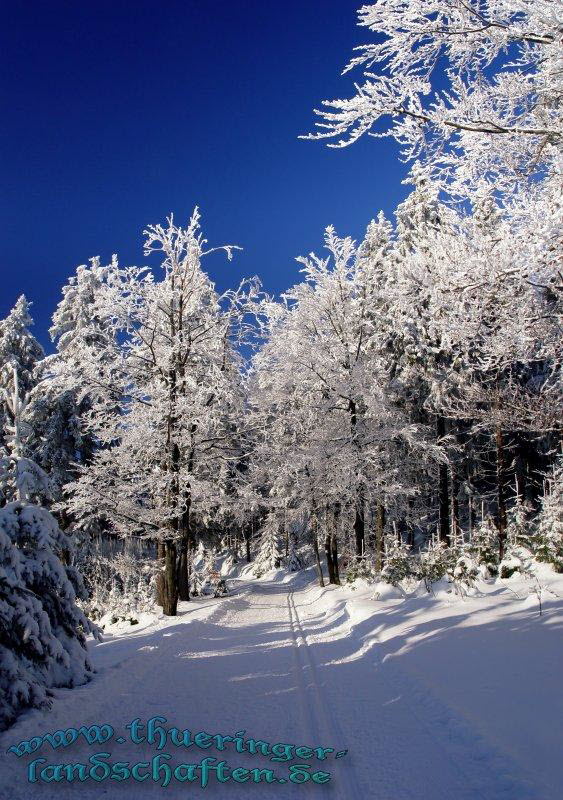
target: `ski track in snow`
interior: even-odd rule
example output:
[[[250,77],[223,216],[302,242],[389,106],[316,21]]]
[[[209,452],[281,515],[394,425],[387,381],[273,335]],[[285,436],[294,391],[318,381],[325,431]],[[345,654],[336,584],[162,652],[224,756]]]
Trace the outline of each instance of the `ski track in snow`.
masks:
[[[155,626],[121,636],[115,635],[92,647],[98,672],[93,682],[73,690],[58,690],[51,711],[29,711],[0,740],[0,800],[52,800],[56,797],[92,799],[218,797],[293,800],[315,796],[344,800],[554,800],[555,795],[538,790],[524,770],[489,741],[424,682],[400,666],[398,657],[382,657],[374,616],[370,637],[362,633],[363,627],[352,623],[344,598],[332,589],[306,586],[300,578],[283,583],[241,581],[229,597],[216,600],[205,598],[181,606],[179,618],[161,619]],[[312,771],[323,770],[333,774],[330,784],[219,784],[212,778],[205,790],[195,784],[172,783],[165,789],[150,781],[28,784],[25,765],[34,758],[45,757],[50,764],[84,762],[95,752],[112,752],[112,761],[141,761],[156,754],[156,746],[111,742],[90,747],[78,741],[71,746],[53,751],[47,744],[32,756],[17,757],[4,753],[11,744],[64,727],[108,723],[115,727],[115,736],[126,735],[125,724],[138,717],[144,720],[159,714],[181,729],[229,734],[245,729],[248,738],[349,751],[343,758],[311,759]],[[172,763],[196,763],[207,756],[225,760],[231,765],[274,769],[279,777],[287,773],[287,766],[262,756],[195,748],[178,748],[170,744],[163,751],[172,754]]]

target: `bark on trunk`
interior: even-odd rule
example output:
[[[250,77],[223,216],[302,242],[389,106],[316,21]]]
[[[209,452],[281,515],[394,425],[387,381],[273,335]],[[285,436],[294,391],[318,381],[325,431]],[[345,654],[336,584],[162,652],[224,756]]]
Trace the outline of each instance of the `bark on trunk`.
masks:
[[[334,564],[333,566],[331,544],[331,532],[329,531],[327,526],[324,542],[325,555],[326,559],[328,575],[328,580],[329,584],[335,584]]]
[[[470,539],[477,524],[477,512],[475,504],[473,473],[473,459],[467,459],[465,473],[465,477],[468,489],[467,494],[467,511],[469,531]]]
[[[188,563],[189,555],[188,551],[189,545],[187,538],[184,538],[180,545],[180,553],[178,561],[178,574],[177,578],[178,590],[178,598],[182,601],[190,601],[189,578],[189,574]]]
[[[338,516],[338,510],[327,509],[325,518],[326,520],[326,527],[324,543],[325,553],[327,565],[329,584],[339,584],[337,557],[336,534],[335,529]]]
[[[334,510],[333,524],[331,532],[331,538],[330,545],[334,576],[334,583],[340,585],[339,567],[338,560],[338,529],[341,509],[340,508],[340,504],[336,504]]]
[[[164,603],[164,577],[165,555],[165,545],[163,541],[159,540],[157,543],[157,554],[158,568],[159,570],[157,574],[156,585],[156,603],[162,607]]]
[[[318,578],[319,586],[323,587],[325,586],[320,558],[318,543],[317,517],[314,510],[311,514],[311,526],[310,524],[312,543],[314,552]]]
[[[191,534],[190,527],[191,493],[191,488],[188,484],[185,494],[185,499],[186,507],[182,515],[180,522],[181,533],[180,552],[178,567],[178,588],[179,600],[184,601],[190,601],[189,561],[190,539]]]
[[[365,501],[363,492],[360,486],[357,491],[354,526],[356,553],[356,559],[359,560],[365,558]],[[350,415],[351,431],[353,440],[355,440],[358,421],[358,410],[356,402],[350,399],[348,408]]]
[[[178,592],[176,574],[177,548],[175,543],[168,539],[165,544],[165,568],[163,574],[163,613],[168,616],[177,616]]]
[[[356,556],[357,560],[365,559],[365,515],[364,498],[361,492],[357,502],[354,523],[355,542],[356,550]]]

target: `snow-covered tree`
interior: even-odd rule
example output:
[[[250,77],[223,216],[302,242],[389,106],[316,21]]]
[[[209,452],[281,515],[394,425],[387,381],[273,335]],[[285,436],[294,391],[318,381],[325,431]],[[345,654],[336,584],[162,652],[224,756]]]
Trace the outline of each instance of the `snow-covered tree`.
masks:
[[[479,524],[473,531],[467,550],[468,554],[474,559],[481,569],[482,576],[486,578],[494,577],[498,574],[499,554],[499,540],[498,529],[493,523],[491,519],[487,517],[481,520]]]
[[[381,574],[381,579],[391,585],[396,586],[403,580],[413,574],[413,564],[410,546],[406,543],[398,540],[396,535],[390,535],[386,538],[385,547],[385,555],[384,564]]]
[[[43,360],[35,371],[39,381],[29,394],[28,400],[23,418],[29,429],[27,447],[35,462],[50,475],[54,498],[60,501],[63,487],[76,477],[76,464],[81,462],[91,449],[91,442],[85,431],[85,426],[82,417],[84,406],[78,402],[77,391],[61,383],[56,372],[51,372],[51,364],[57,358],[51,356]]]
[[[29,312],[30,304],[22,294],[6,318],[0,321],[0,387],[10,393],[13,387],[13,371],[4,369],[7,366],[13,367],[16,372],[20,395],[22,399],[33,387],[36,383],[34,372],[37,364],[44,356],[43,348],[28,329],[34,323]],[[14,420],[12,412],[4,406],[0,406],[0,445],[3,440],[5,426],[12,424]]]
[[[441,539],[436,540],[431,540],[420,555],[420,559],[418,575],[424,580],[427,588],[430,591],[432,584],[437,582],[444,578],[448,573],[452,574],[456,567],[459,553],[456,549],[448,546]],[[463,569],[463,565],[459,566]]]
[[[29,395],[22,395],[20,391],[19,378],[17,367],[13,363],[7,362],[0,372],[3,385],[0,390],[0,398],[6,413],[6,420],[11,420],[4,425],[5,446],[1,461],[0,484],[0,496],[5,503],[14,500],[28,502],[52,500],[52,483],[43,469],[27,456],[27,441],[31,430],[24,420]]]
[[[85,642],[86,635],[96,631],[77,605],[77,599],[86,597],[80,573],[70,564],[72,545],[51,513],[40,504],[50,490],[48,478],[43,470],[23,455],[25,430],[21,419],[26,397],[20,399],[17,368],[10,364],[3,369],[11,371],[11,393],[3,395],[13,422],[8,429],[7,454],[3,459],[0,483],[5,504],[0,510],[0,701],[0,729],[8,726],[22,709],[46,704],[51,688],[73,686],[86,682],[92,673]]]
[[[151,226],[146,230],[145,254],[161,253],[163,257],[160,280],[146,268],[120,268],[115,261],[108,270],[96,304],[97,315],[109,328],[111,354],[119,340],[118,354],[110,359],[102,347],[92,383],[100,388],[101,400],[94,402],[92,418],[96,436],[102,444],[72,491],[69,507],[80,518],[102,510],[114,530],[125,535],[132,530],[159,541],[165,565],[160,584],[160,597],[165,613],[175,615],[178,599],[189,599],[188,551],[194,537],[194,524],[204,525],[226,504],[233,504],[232,488],[233,466],[240,457],[238,435],[244,400],[235,341],[246,329],[245,315],[255,289],[253,282],[220,295],[200,266],[206,244],[199,230],[199,215],[196,211],[186,229],[176,226],[171,218],[166,226]]]
[[[254,561],[253,572],[256,577],[260,577],[266,573],[280,568],[283,558],[283,553],[280,536],[278,515],[274,512],[269,514],[265,524],[259,533],[259,549]]]
[[[361,46],[344,71],[364,68],[364,82],[355,84],[356,94],[349,99],[325,101],[315,137],[335,139],[334,147],[345,146],[366,133],[376,137],[392,136],[401,145],[405,159],[425,157],[441,186],[464,195],[484,179],[498,188],[510,189],[523,180],[557,170],[562,136],[561,102],[562,92],[560,42],[563,23],[560,4],[547,0],[378,0],[359,9],[359,24],[377,35],[375,42]]]
[[[415,452],[422,463],[433,457],[433,446],[427,447],[423,426],[412,423],[394,398],[387,346],[385,268],[390,269],[389,225],[382,216],[369,227],[365,242],[358,248],[349,238],[340,239],[330,227],[325,240],[329,255],[325,260],[314,255],[302,260],[305,279],[284,295],[284,302],[262,307],[266,342],[254,361],[250,395],[256,418],[255,426],[266,431],[263,443],[255,452],[259,464],[266,464],[270,475],[270,497],[285,498],[285,505],[297,514],[308,511],[315,525],[324,524],[325,516],[337,514],[342,521],[341,530],[353,530],[355,557],[362,560],[367,550],[367,517],[380,499],[405,500],[413,489],[404,466],[406,453]],[[330,534],[326,557],[336,555],[336,538]],[[336,574],[331,573],[329,558],[329,579],[336,583]]]
[[[63,296],[53,316],[53,323],[49,331],[52,340],[56,345],[58,355],[49,362],[51,379],[56,379],[62,391],[70,389],[76,393],[78,403],[83,404],[86,398],[95,398],[98,405],[105,399],[109,401],[120,396],[122,381],[120,374],[121,363],[119,345],[115,337],[115,319],[106,302],[111,295],[110,281],[119,271],[118,259],[114,255],[110,265],[102,265],[99,258],[92,258],[89,266],[81,264],[62,290]]]
[[[154,555],[154,547],[147,546],[147,542],[139,537],[130,537],[122,540],[99,533],[93,535],[92,531],[82,531],[74,529],[72,539],[75,553],[74,562],[83,577],[88,596],[81,604],[88,617],[102,625],[124,621],[134,624],[138,623],[138,615],[144,612],[153,612],[155,608],[155,586],[157,567]]]
[[[533,546],[536,557],[542,561],[551,563],[558,572],[563,572],[563,460],[560,458],[553,471],[551,478],[547,481],[546,492],[543,499],[537,530],[533,540]]]

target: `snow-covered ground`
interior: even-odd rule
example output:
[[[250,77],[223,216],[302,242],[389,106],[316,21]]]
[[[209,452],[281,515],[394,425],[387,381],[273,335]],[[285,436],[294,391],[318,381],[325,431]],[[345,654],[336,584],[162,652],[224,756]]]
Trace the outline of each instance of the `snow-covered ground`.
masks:
[[[382,800],[555,799],[563,796],[563,696],[561,690],[563,598],[563,578],[544,568],[543,615],[529,581],[519,578],[484,585],[478,596],[461,598],[445,591],[374,600],[374,586],[318,588],[311,572],[253,580],[245,576],[231,582],[232,595],[224,599],[203,598],[181,605],[178,618],[141,619],[138,626],[112,632],[91,647],[98,674],[91,683],[73,690],[59,690],[50,712],[31,711],[1,737],[0,798],[14,800],[65,798],[177,798],[194,797],[290,799],[311,796],[348,800],[378,797]],[[234,743],[224,742],[225,750],[178,747],[168,741],[161,752],[171,754],[170,764],[199,763],[205,757],[226,760],[231,767],[271,769],[286,781],[291,764],[310,763],[312,771],[330,772],[330,783],[220,783],[212,776],[205,790],[196,783],[174,782],[164,789],[149,777],[143,781],[27,782],[27,764],[42,756],[39,770],[49,764],[85,763],[93,753],[110,752],[112,762],[142,762],[158,754],[156,745],[132,744],[125,726],[137,717],[144,721],[156,716],[166,717],[165,726],[231,736],[244,729],[243,738],[349,752],[335,759],[335,752],[277,763],[262,755],[235,752]],[[90,746],[81,740],[55,751],[46,743],[30,756],[5,752],[11,745],[51,731],[102,723],[110,724],[116,731],[108,744]]]

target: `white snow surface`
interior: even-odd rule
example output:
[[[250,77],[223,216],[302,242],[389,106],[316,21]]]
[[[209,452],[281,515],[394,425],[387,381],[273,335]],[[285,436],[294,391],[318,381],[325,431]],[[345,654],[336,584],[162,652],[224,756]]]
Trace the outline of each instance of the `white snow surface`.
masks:
[[[205,597],[181,604],[176,618],[142,616],[137,626],[120,629],[89,645],[97,674],[89,684],[70,690],[57,690],[51,711],[27,711],[0,741],[0,798],[14,800],[65,798],[171,798],[202,797],[292,800],[311,796],[347,800],[529,799],[554,800],[563,796],[563,698],[560,682],[563,651],[563,578],[544,568],[541,617],[530,581],[520,577],[481,585],[473,597],[459,597],[442,587],[434,596],[416,591],[406,597],[396,592],[374,594],[374,586],[359,581],[352,587],[318,587],[310,570],[293,575],[271,574],[258,581],[245,576],[230,581],[231,596],[217,599]],[[206,757],[225,759],[231,767],[270,768],[283,778],[292,763],[307,763],[332,775],[329,784],[219,783],[212,776],[205,790],[196,784],[172,782],[166,789],[151,781],[28,783],[27,766],[35,757],[47,758],[46,764],[85,762],[95,752],[111,752],[111,762],[138,762],[157,754],[156,746],[130,743],[125,725],[137,717],[144,721],[156,715],[166,717],[168,727],[233,735],[243,729],[247,738],[348,751],[346,756],[273,763],[263,755],[238,754],[226,744],[224,752],[166,745],[172,764],[195,763]],[[114,740],[102,745],[88,745],[81,740],[55,751],[46,743],[34,754],[17,757],[6,749],[21,741],[56,730],[108,722],[115,729]]]

